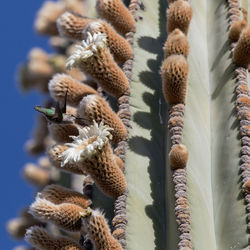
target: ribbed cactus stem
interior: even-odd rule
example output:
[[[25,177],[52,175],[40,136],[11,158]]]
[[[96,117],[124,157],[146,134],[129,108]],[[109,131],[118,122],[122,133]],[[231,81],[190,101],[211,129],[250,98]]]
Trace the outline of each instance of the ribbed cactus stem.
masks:
[[[175,194],[175,213],[179,231],[180,233],[180,241],[178,245],[179,249],[183,248],[188,249],[192,249],[191,237],[190,233],[191,229],[190,222],[191,222],[190,215],[190,211],[187,198],[187,176],[186,167],[184,168],[178,168],[174,170],[172,175],[173,179]],[[182,135],[184,120],[185,105],[181,104],[177,104],[169,107],[169,118],[168,125],[171,148],[175,147],[174,146],[182,143]]]
[[[249,140],[250,132],[250,127],[249,106],[250,98],[248,86],[247,73],[247,69],[242,67],[236,66],[234,70],[235,75],[236,89],[236,99],[235,103],[237,112],[237,116],[240,123],[240,133],[242,146],[240,160],[241,158],[241,166],[240,166],[242,181],[242,191],[245,195],[246,208],[247,212],[247,218],[248,230],[250,230],[250,197],[249,193],[243,188],[250,179],[250,138]],[[240,15],[234,14],[240,12],[240,6],[239,1],[232,0],[228,0],[229,10],[229,20],[230,28],[234,22],[239,20]],[[236,43],[231,43],[231,53],[233,54]]]
[[[161,69],[164,98],[169,104],[169,116],[168,125],[170,141],[170,148],[169,159],[171,168],[173,172],[172,178],[173,178],[175,202],[175,206],[174,210],[178,227],[179,235],[178,249],[193,249],[191,241],[191,221],[190,210],[187,195],[187,172],[186,168],[188,157],[188,152],[186,148],[182,143],[182,139],[184,123],[184,117],[187,91],[188,68],[188,64],[185,58],[185,50],[180,50],[180,55],[176,56],[175,50],[171,51],[169,55],[166,55],[164,46],[165,57],[169,56],[163,61]],[[179,24],[186,24],[185,29],[181,30],[187,34],[190,21],[192,17],[192,8],[187,2],[178,0],[170,5],[170,8],[167,12],[168,31],[171,32],[167,41],[166,44],[170,42],[176,28],[179,28]],[[182,7],[187,5],[188,9]],[[187,19],[186,13],[189,15]],[[186,40],[187,46],[189,46]]]

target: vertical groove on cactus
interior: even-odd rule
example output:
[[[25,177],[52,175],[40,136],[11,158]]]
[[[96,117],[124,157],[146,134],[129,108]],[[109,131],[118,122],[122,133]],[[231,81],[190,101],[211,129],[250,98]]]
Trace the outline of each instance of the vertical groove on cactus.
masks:
[[[236,87],[236,101],[235,101],[237,113],[238,120],[240,121],[240,131],[242,148],[241,149],[241,164],[240,166],[242,182],[242,190],[245,196],[246,207],[247,213],[247,224],[249,232],[250,230],[250,198],[249,191],[246,187],[250,180],[250,161],[249,157],[250,149],[249,138],[250,134],[245,132],[245,126],[250,126],[249,107],[250,96],[249,94],[247,74],[247,68],[248,64],[245,68],[238,66],[236,66],[234,70],[235,75]],[[235,22],[239,21],[239,17],[237,15],[233,15],[234,11],[233,10],[239,11],[240,6],[234,5],[235,1],[229,0],[228,1],[229,8],[230,30]],[[236,44],[232,42],[231,47],[231,54],[234,54],[234,51]],[[246,14],[248,13],[244,12],[244,18],[247,19]]]
[[[193,11],[193,20],[191,21],[188,38],[190,47],[189,63],[190,67],[189,84],[184,120],[183,137],[183,142],[189,150],[189,159],[187,171],[187,194],[191,215],[191,232],[193,249],[243,249],[247,247],[249,234],[247,233],[246,216],[244,201],[241,193],[239,172],[240,160],[239,155],[241,149],[238,136],[238,123],[234,104],[235,98],[235,84],[233,79],[233,65],[230,57],[227,26],[228,20],[227,3],[223,0],[192,0],[191,4]],[[233,1],[234,6],[238,7],[238,1]],[[238,17],[238,10],[231,14]],[[232,16],[228,16],[230,22]]]
[[[125,193],[117,198],[114,204],[114,217],[112,221],[113,231],[113,236],[119,241],[123,248],[126,248],[126,233],[127,219],[126,204],[128,193],[127,190]],[[128,131],[131,127],[130,122],[131,118],[130,107],[130,90],[127,90],[118,100],[118,104],[119,108],[118,115],[127,129]],[[126,169],[126,164],[125,157],[127,144],[127,140],[122,140],[124,141],[119,142],[115,150],[116,155],[125,163],[125,167],[123,169],[123,173]],[[131,84],[132,71],[134,62],[134,57],[126,61],[123,65],[122,69],[128,80]],[[141,8],[140,0],[135,0],[130,2],[129,10],[133,18],[136,19],[136,15],[137,11]],[[134,38],[135,30],[130,32],[126,33],[125,37],[130,46],[132,47],[134,42]]]
[[[177,226],[175,220],[173,186],[170,175],[171,171],[166,165],[167,151],[166,146],[167,140],[166,104],[162,92],[161,82],[159,71],[163,56],[162,47],[166,39],[166,8],[167,4],[165,0],[152,1],[148,0],[144,0],[142,6],[145,10],[138,10],[137,17],[136,32],[134,38],[134,66],[132,71],[130,105],[131,115],[131,124],[132,128],[129,132],[128,146],[125,157],[126,166],[125,171],[127,179],[128,185],[127,211],[128,221],[126,233],[127,241],[127,249],[176,249],[178,239]]]

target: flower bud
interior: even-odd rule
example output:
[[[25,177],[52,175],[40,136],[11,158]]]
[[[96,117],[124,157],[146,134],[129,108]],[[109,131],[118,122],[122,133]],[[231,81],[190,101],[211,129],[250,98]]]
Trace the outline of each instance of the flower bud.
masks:
[[[105,19],[112,24],[119,33],[125,34],[129,32],[135,32],[135,21],[131,13],[130,12],[121,0],[97,0],[96,5],[96,9],[98,13],[101,18]]]
[[[233,53],[233,61],[239,66],[243,67],[247,69],[250,64],[250,26],[249,26],[243,30],[238,41]]]
[[[106,249],[113,250],[121,250],[123,249],[120,244],[112,235],[109,228],[108,224],[106,220],[100,211],[96,210],[93,210],[90,216],[87,216],[83,218],[84,225],[90,238],[94,245],[95,249],[102,250],[108,250]]]
[[[87,197],[80,193],[64,187],[54,184],[45,187],[39,194],[39,198],[42,198],[50,201],[55,204],[68,203],[74,204],[83,207],[81,208],[86,208],[90,206],[92,202]]]
[[[85,97],[84,97],[81,102],[78,109],[78,115],[81,117],[86,119],[88,124],[92,124],[94,119],[97,123],[99,123],[103,120],[104,124],[114,129],[111,132],[111,133],[113,137],[111,142],[117,143],[122,140],[125,140],[127,137],[127,130],[123,123],[117,115],[117,114],[113,112],[113,111],[107,102],[101,97],[97,95],[89,95]]]
[[[51,222],[63,229],[69,231],[80,231],[82,225],[81,220],[82,216],[79,214],[83,214],[85,213],[85,209],[77,205],[71,204],[72,203],[67,203],[55,204],[45,199],[44,199],[37,197],[34,203],[31,204],[30,208],[30,212],[34,217],[47,222]]]
[[[161,67],[162,84],[163,92],[166,101],[171,105],[180,103],[185,104],[186,100],[187,88],[187,83],[189,70],[188,63],[184,56],[180,55],[172,55],[165,59]]]
[[[73,53],[68,59],[66,64],[67,68],[78,67],[84,72],[89,75],[95,80],[99,83],[103,90],[118,98],[122,95],[127,91],[129,87],[129,83],[124,73],[118,66],[115,62],[106,45],[106,34],[96,33],[92,36],[89,32],[88,37],[86,41],[82,41],[82,45],[77,45],[76,49]]]
[[[92,35],[99,32],[107,35],[107,45],[116,62],[122,64],[126,61],[133,58],[133,51],[130,45],[127,41],[126,39],[125,39],[114,30],[112,26],[103,20],[99,20],[91,22],[85,27],[85,28],[83,32],[83,38],[90,32]]]
[[[63,102],[67,92],[67,104],[74,106],[77,106],[84,96],[91,94],[97,94],[97,93],[94,89],[87,85],[82,83],[79,81],[66,74],[55,74],[49,83],[49,89],[51,97],[55,100],[59,102]]]
[[[176,29],[170,33],[166,42],[163,49],[164,51],[165,58],[172,55],[183,55],[186,59],[189,54],[189,45],[187,39],[187,38],[184,33],[180,30],[178,29]]]
[[[73,241],[73,240],[66,237],[55,237],[51,236],[51,233],[47,232],[47,230],[41,227],[35,226],[33,226],[27,230],[25,237],[25,240],[30,244],[36,248],[41,249],[46,249],[50,250],[54,249],[67,250],[85,250],[79,244]]]
[[[177,28],[181,30],[184,34],[187,34],[188,32],[190,22],[192,18],[192,9],[190,5],[187,1],[180,0],[174,1],[176,2],[171,3],[169,8],[167,11],[167,18],[168,16],[167,23],[167,27],[168,33],[172,32],[173,30]]]
[[[172,170],[174,170],[178,168],[185,168],[187,164],[188,158],[188,152],[186,146],[182,144],[176,144],[171,150],[169,154],[170,166]]]

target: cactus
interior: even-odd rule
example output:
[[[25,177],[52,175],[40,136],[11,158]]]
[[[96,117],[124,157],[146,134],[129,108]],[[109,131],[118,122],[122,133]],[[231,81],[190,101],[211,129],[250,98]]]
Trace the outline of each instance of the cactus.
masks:
[[[40,50],[30,55],[30,60],[40,62],[50,67],[45,78],[40,71],[31,77],[32,63],[28,63],[21,72],[22,88],[38,87],[43,92],[49,91],[52,98],[60,104],[67,96],[67,111],[74,118],[69,125],[48,120],[48,131],[42,126],[44,132],[37,133],[32,142],[33,153],[41,152],[45,147],[51,163],[59,173],[65,171],[71,179],[70,188],[78,187],[78,193],[54,184],[46,187],[40,193],[40,188],[48,184],[62,182],[62,178],[55,179],[48,169],[31,164],[33,173],[25,172],[28,180],[39,187],[36,201],[30,206],[30,212],[35,218],[33,223],[26,223],[31,227],[26,234],[27,241],[39,248],[39,232],[52,244],[72,245],[77,249],[88,249],[89,241],[97,249],[103,250],[112,249],[146,250],[157,249],[189,249],[206,250],[249,249],[250,232],[250,151],[249,106],[250,27],[247,23],[247,11],[249,7],[246,0],[175,0],[133,0],[129,1],[113,0],[96,0],[96,12],[94,1],[71,1],[61,0],[52,5],[59,10],[56,17],[46,21],[53,25],[39,29],[41,33],[49,35],[61,35],[64,67],[58,67],[58,57],[48,55]],[[73,239],[50,235],[46,230],[35,226],[42,222],[45,227],[50,222],[67,231],[78,232],[79,246]],[[81,3],[85,8],[80,13],[70,12]],[[38,181],[34,174],[37,170],[47,177]],[[52,114],[61,113],[57,107]],[[75,49],[70,46],[73,42],[77,44]],[[45,10],[50,11],[48,3]],[[45,12],[40,11],[39,17]],[[51,142],[48,137],[56,140]],[[88,16],[81,15],[88,12]]]

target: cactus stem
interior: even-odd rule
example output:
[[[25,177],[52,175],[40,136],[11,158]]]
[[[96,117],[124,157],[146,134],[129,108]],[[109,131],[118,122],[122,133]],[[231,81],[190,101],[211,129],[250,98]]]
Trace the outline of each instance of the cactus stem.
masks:
[[[235,103],[237,112],[237,116],[240,122],[240,126],[239,130],[240,130],[242,146],[241,153],[241,167],[240,165],[242,180],[242,191],[245,196],[246,207],[250,207],[249,189],[247,193],[246,189],[249,185],[250,177],[250,159],[249,155],[250,149],[249,139],[250,133],[249,125],[250,123],[249,106],[249,102],[250,98],[247,79],[247,69],[242,67],[236,66],[234,72],[235,70],[236,92],[236,101]],[[233,23],[239,20],[239,16],[234,14],[234,12],[240,12],[239,1],[232,0],[228,0],[229,10],[229,24],[231,29]],[[247,219],[248,231],[250,231],[250,212],[248,208],[247,213]],[[231,51],[233,55],[236,44],[237,43],[231,43]]]

